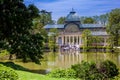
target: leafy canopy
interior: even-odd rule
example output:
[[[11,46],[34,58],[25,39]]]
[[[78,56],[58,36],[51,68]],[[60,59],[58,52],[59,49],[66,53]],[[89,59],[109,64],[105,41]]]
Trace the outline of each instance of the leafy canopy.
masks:
[[[113,43],[112,45],[116,46],[120,45],[119,43],[120,37],[120,10],[118,7],[117,9],[113,9],[109,14],[108,24],[107,27],[107,31],[110,36],[110,39],[113,39],[111,41],[113,41]],[[112,42],[111,42],[111,43],[112,43]]]
[[[26,61],[27,58],[29,58],[33,61],[37,63],[39,63],[39,57],[40,59],[42,54],[43,38],[40,33],[31,33],[31,30],[33,30],[33,18],[38,17],[39,15],[39,10],[32,4],[27,7],[26,6],[23,1],[24,0],[0,0],[0,48],[3,49],[7,49],[11,54],[15,54],[20,57],[23,58],[23,61]]]

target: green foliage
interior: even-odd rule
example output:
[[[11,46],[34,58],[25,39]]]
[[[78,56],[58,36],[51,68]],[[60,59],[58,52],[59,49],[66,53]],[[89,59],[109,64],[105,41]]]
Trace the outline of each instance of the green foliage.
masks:
[[[54,29],[50,29],[49,38],[49,48],[54,51],[54,49],[58,48],[56,44],[56,38],[58,35],[58,31],[55,27]]]
[[[91,23],[94,23],[99,24],[100,23],[104,25],[106,25],[108,21],[108,12],[107,14],[103,14],[99,16],[96,15],[94,16],[89,17],[83,16],[80,18],[81,23],[89,23],[87,24]]]
[[[83,21],[84,24],[91,24],[95,23],[95,20],[94,19],[90,17],[86,17]]]
[[[65,17],[60,17],[57,22],[57,24],[64,24],[65,22]]]
[[[108,12],[107,14],[103,14],[99,16],[101,24],[106,25],[106,24],[108,20]]]
[[[118,76],[119,72],[117,67],[116,66],[113,62],[106,60],[108,61],[104,61],[99,64],[97,63],[98,64],[93,63],[83,62],[80,64],[73,65],[71,68],[76,72],[76,77],[78,77],[85,80],[101,80],[113,78],[116,76]],[[99,67],[97,66],[100,65]]]
[[[62,70],[58,69],[56,70],[55,70],[50,73],[49,72],[49,76],[58,78],[65,77],[65,70]]]
[[[75,78],[75,71],[72,69],[60,70],[62,69],[57,69],[53,71],[48,74],[48,76],[59,78]]]
[[[1,64],[0,65],[0,80],[17,80],[18,78],[18,74],[12,69],[8,67],[6,67]]]
[[[112,62],[108,60],[104,61],[100,63],[94,63],[90,62],[92,63],[82,61],[80,64],[76,64],[71,66],[72,67],[64,70],[63,68],[62,70],[60,69],[55,70],[49,73],[48,75],[52,77],[61,78],[79,78],[83,80],[106,80],[111,79],[117,76],[118,76],[119,72],[119,71],[115,64]]]
[[[83,47],[84,51],[88,50],[88,46],[90,46],[92,38],[92,34],[90,30],[87,29],[83,31],[82,35],[83,41],[84,39],[83,45],[84,43]]]
[[[118,76],[119,72],[119,71],[116,65],[112,62],[108,60],[107,60],[103,62],[101,62],[99,70],[101,74],[103,74],[105,78],[115,78],[113,77]]]
[[[22,42],[21,43],[21,44],[19,48],[20,49],[18,49],[20,54],[23,59],[24,62],[28,61],[27,60],[27,58],[29,58],[34,62],[39,64],[39,59],[42,58],[42,53],[43,55],[42,51],[43,45],[43,36],[42,38],[41,34],[37,33],[38,34],[28,35],[30,36],[25,36],[21,37],[21,41],[24,41]]]
[[[47,12],[46,10],[41,10],[40,13],[40,24],[41,22],[44,27],[46,24],[54,24],[54,22],[51,17],[51,12]]]
[[[31,33],[32,31],[36,31],[33,28],[33,18],[38,17],[39,15],[39,10],[32,4],[27,7],[24,3],[23,0],[1,0],[0,3],[0,21],[0,48],[3,49],[7,49],[10,53],[10,60],[12,54],[16,54],[18,58],[19,55],[23,59],[24,63],[27,59],[28,58],[32,60],[34,62],[39,63],[39,60],[42,56],[41,57],[42,53],[43,41],[44,41],[43,37],[40,32]]]
[[[0,50],[0,57],[2,57],[6,55],[11,54],[6,50]]]
[[[84,30],[82,34],[83,42],[83,47],[82,45],[84,52],[88,52],[90,48],[91,49],[93,48],[96,49],[98,48],[98,50],[100,45],[99,44],[104,41],[103,40],[101,37],[97,36],[93,36],[90,30],[86,29],[87,30]],[[92,46],[93,46],[93,47],[92,48]]]
[[[76,77],[78,77],[82,79],[89,80],[101,79],[102,77],[98,72],[97,68],[96,67],[95,63],[82,62],[81,64],[77,64],[72,66],[72,70],[73,68],[76,72]]]
[[[107,31],[110,36],[109,40],[110,38],[111,40],[110,41],[110,45],[111,45],[113,46],[111,47],[120,45],[119,43],[120,37],[120,31],[119,33],[120,29],[120,10],[118,7],[117,9],[113,9],[109,14],[108,23],[107,27]]]
[[[30,12],[30,16],[33,18],[35,18],[39,16],[38,12],[39,14],[39,10],[34,4],[30,4],[28,7],[28,9]]]
[[[31,72],[19,71],[15,71],[18,73],[19,77],[19,79],[17,80],[75,80],[77,79],[69,78],[55,78],[45,75],[32,73]]]

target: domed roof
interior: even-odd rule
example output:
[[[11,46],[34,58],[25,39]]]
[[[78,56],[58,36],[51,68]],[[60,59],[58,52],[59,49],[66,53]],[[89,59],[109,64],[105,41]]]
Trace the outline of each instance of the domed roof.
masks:
[[[80,19],[76,12],[72,9],[72,10],[67,16],[65,21],[80,21]]]

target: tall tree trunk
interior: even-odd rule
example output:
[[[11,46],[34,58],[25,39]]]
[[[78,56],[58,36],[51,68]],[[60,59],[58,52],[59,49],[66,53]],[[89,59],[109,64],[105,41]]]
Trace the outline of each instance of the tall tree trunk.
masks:
[[[12,60],[12,54],[10,54],[9,59],[10,60]]]

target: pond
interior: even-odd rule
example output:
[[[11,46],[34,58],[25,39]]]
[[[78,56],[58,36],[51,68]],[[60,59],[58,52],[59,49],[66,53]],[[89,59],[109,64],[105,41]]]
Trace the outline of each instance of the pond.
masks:
[[[44,53],[44,59],[41,60],[41,65],[36,64],[32,62],[27,63],[23,63],[18,61],[15,61],[15,63],[20,65],[31,70],[32,72],[45,74],[46,73],[47,73],[52,70],[55,69],[59,68],[63,69],[71,67],[71,65],[79,63],[82,61],[92,61],[97,63],[104,60],[109,60],[113,61],[120,69],[120,54],[118,53],[81,53],[77,51],[75,52],[73,52],[69,53],[71,52],[67,52],[59,53],[61,52],[55,53],[51,52],[47,53]]]

